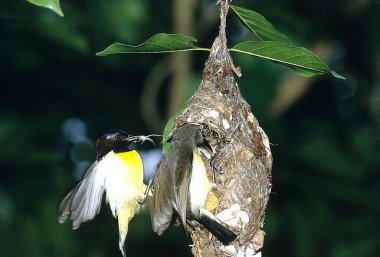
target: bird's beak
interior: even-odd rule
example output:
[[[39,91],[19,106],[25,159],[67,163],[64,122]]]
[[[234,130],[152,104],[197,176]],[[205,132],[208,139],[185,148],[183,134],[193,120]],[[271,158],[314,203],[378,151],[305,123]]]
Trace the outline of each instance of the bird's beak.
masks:
[[[207,140],[204,140],[204,144],[203,142],[204,147],[208,149],[211,153],[214,153],[213,149],[210,144],[209,144]]]

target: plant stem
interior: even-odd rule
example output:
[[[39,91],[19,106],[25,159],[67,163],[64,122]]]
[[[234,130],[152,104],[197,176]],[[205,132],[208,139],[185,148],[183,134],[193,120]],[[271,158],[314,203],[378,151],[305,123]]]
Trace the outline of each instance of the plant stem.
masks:
[[[223,48],[221,49],[224,56],[227,56],[228,49],[227,47],[226,28],[226,21],[227,15],[229,8],[229,0],[220,0],[217,2],[221,5],[220,8],[220,18],[219,37],[221,42],[220,46]]]

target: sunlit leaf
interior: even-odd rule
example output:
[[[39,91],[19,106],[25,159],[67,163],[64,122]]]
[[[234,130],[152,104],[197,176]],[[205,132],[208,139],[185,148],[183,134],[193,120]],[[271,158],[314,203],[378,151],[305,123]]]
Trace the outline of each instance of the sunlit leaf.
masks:
[[[337,78],[342,79],[347,79],[345,77],[336,72],[332,70],[330,70],[332,75]]]
[[[269,41],[258,42],[254,41],[248,41],[237,44],[229,51],[233,51],[243,53],[271,61],[288,66],[301,75],[306,76],[312,76],[320,74],[330,74],[337,78],[344,79],[344,77],[329,69],[329,67],[322,61],[311,52],[305,48],[292,46],[283,44],[277,42]]]
[[[26,0],[29,2],[37,6],[44,7],[50,9],[56,13],[60,16],[63,17],[64,15],[60,6],[60,1],[58,0]]]
[[[119,43],[114,43],[101,52],[95,54],[99,56],[104,56],[112,54],[129,53],[163,53],[167,52],[190,51],[198,50],[205,51],[209,51],[209,49],[196,46],[195,44],[197,41],[196,39],[189,36],[182,35],[178,34],[170,34],[160,33],[153,36],[141,44],[136,46]]]
[[[258,13],[254,11],[236,6],[230,6],[231,8],[237,15],[241,20],[260,40],[265,41],[274,41],[289,45],[291,44],[289,39],[284,35],[278,32],[273,26],[265,17]]]
[[[181,107],[168,121],[164,129],[163,136],[163,154],[166,154],[167,152],[170,148],[170,142],[168,142],[169,136],[173,129],[175,119],[176,119],[179,114],[181,114],[188,105],[190,101],[190,99],[186,100],[184,103]]]

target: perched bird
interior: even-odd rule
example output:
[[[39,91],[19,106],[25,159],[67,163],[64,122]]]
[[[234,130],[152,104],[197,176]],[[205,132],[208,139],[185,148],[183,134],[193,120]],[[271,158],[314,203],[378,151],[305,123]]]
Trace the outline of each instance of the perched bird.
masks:
[[[173,132],[170,149],[162,159],[156,171],[153,184],[154,186],[153,197],[151,207],[151,217],[153,230],[160,235],[166,230],[172,220],[173,208],[179,215],[182,223],[186,230],[190,230],[188,224],[194,224],[195,221],[201,224],[215,236],[220,241],[224,244],[228,244],[236,238],[236,235],[222,224],[212,213],[205,209],[206,200],[209,193],[212,189],[212,184],[207,177],[205,164],[197,150],[198,147],[203,147],[208,144],[203,137],[200,127],[192,124],[185,124]]]
[[[97,140],[96,146],[97,154],[96,160],[88,170],[83,179],[62,201],[58,208],[59,222],[62,223],[69,219],[71,220],[73,229],[77,229],[84,222],[93,219],[95,215],[99,213],[104,193],[106,191],[106,199],[110,206],[113,216],[117,217],[119,232],[119,247],[124,257],[125,255],[125,249],[124,244],[128,229],[128,225],[137,210],[139,210],[139,203],[143,203],[146,186],[143,182],[143,164],[139,154],[134,150],[129,149],[130,143],[140,139],[137,137],[132,137],[122,131],[114,130],[104,134]]]

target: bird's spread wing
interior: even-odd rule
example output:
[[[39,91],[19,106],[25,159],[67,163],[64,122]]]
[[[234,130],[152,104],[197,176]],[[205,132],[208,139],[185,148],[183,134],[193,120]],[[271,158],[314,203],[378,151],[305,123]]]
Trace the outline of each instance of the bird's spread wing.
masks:
[[[154,231],[161,235],[162,235],[169,225],[172,217],[173,211],[173,187],[170,185],[173,185],[173,178],[170,169],[167,162],[165,157],[158,166],[156,172],[153,184],[154,184],[154,190],[151,207],[151,213],[152,227]]]
[[[69,219],[72,221],[72,225],[73,229],[77,229],[84,222],[93,219],[95,215],[99,213],[104,192],[105,188],[104,183],[104,175],[98,167],[98,161],[95,161],[89,169],[86,174],[84,179],[63,199],[58,208],[59,222],[62,223]]]

